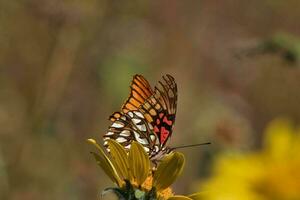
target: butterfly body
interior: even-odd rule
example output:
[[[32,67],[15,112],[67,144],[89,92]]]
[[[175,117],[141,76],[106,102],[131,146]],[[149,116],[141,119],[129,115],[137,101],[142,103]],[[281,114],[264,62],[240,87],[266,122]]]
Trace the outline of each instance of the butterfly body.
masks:
[[[130,87],[131,88],[130,95],[122,107],[121,112],[116,112],[111,115],[109,119],[113,122],[104,136],[104,144],[108,149],[106,140],[110,139],[114,139],[125,147],[125,149],[129,149],[132,141],[136,141],[143,145],[145,150],[153,161],[159,160],[166,154],[170,152],[170,149],[166,145],[172,134],[172,130],[175,120],[177,97],[177,87],[174,78],[169,75],[163,76],[163,82],[159,82],[159,85],[152,90],[147,80],[142,75],[135,75]]]

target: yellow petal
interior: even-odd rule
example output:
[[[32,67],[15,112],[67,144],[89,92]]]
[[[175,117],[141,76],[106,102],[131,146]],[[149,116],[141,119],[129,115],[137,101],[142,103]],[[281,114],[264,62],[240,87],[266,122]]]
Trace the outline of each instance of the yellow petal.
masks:
[[[109,139],[108,141],[108,145],[110,150],[110,154],[113,159],[112,162],[113,162],[116,169],[121,178],[124,180],[124,179],[129,180],[129,167],[128,156],[126,151],[123,146],[114,140]]]
[[[278,118],[278,119],[273,120],[268,126],[266,130],[265,137],[265,144],[266,150],[270,157],[272,158],[279,159],[287,157],[291,149],[291,145],[293,141],[293,135],[295,131],[290,121],[286,119],[282,118]]]
[[[181,173],[183,169],[185,160],[183,154],[182,154],[178,152],[174,152],[164,157],[160,164],[158,165],[157,169],[154,174],[153,181],[153,185],[158,191],[166,188],[170,186],[177,178]]]
[[[123,181],[120,178],[116,171],[116,170],[110,160],[106,155],[100,146],[96,141],[92,139],[88,139],[87,141],[95,146],[99,150],[100,154],[99,154],[92,152],[91,152],[93,156],[94,156],[96,160],[98,165],[102,168],[109,178],[119,186],[121,186],[123,185]]]
[[[146,179],[149,173],[150,169],[150,161],[148,156],[141,144],[138,143],[134,141],[133,143],[132,141],[131,147],[129,153],[129,167],[131,175],[134,178],[138,185],[141,185]]]
[[[186,196],[180,195],[175,195],[167,199],[170,200],[192,200],[192,199]]]
[[[195,193],[188,196],[190,199],[196,200],[200,200],[204,199],[204,195],[208,192],[197,192],[199,193]]]

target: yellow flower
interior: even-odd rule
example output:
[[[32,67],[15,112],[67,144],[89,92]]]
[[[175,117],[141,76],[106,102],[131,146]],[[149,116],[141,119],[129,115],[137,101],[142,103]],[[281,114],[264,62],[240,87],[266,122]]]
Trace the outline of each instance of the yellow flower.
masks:
[[[164,200],[168,199],[172,200],[191,199],[187,197],[174,195],[170,187],[170,186],[177,178],[181,173],[183,169],[185,160],[183,154],[176,152],[171,153],[163,158],[156,168],[151,169],[151,162],[142,145],[136,142],[132,142],[129,152],[127,153],[124,147],[114,140],[108,140],[108,144],[110,151],[109,155],[107,155],[97,142],[92,139],[87,140],[94,145],[100,151],[97,153],[92,152],[97,162],[104,171],[117,186],[116,188],[108,188],[103,192],[112,191],[121,199],[160,199]]]
[[[211,200],[270,200],[293,200],[300,199],[300,134],[299,129],[295,129],[286,119],[277,119],[270,123],[270,124],[266,130],[263,149],[257,152],[242,154],[220,155],[217,159],[213,172],[214,175],[202,185],[201,190],[205,191],[201,197],[202,199]]]

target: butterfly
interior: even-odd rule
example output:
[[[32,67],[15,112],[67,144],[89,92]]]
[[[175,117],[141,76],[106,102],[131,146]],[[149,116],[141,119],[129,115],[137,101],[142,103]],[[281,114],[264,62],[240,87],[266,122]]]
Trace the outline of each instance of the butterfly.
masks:
[[[120,112],[113,113],[109,118],[112,123],[103,137],[105,146],[109,152],[107,139],[114,139],[128,150],[130,148],[132,141],[137,141],[142,145],[152,161],[160,160],[163,156],[171,152],[171,148],[167,147],[167,144],[172,134],[173,124],[174,126],[177,104],[177,85],[174,78],[170,75],[163,76],[161,81],[152,89],[148,81],[141,75],[136,75],[134,76],[130,86],[130,95],[123,105]]]

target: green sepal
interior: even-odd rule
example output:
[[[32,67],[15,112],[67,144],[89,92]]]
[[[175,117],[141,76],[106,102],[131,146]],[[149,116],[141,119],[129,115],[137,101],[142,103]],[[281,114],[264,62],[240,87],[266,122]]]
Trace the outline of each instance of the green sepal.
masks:
[[[106,188],[101,194],[101,196],[105,195],[105,193],[110,192],[112,192],[116,194],[120,200],[135,200],[135,192],[133,187],[128,180],[125,180],[125,184],[122,188],[114,187]]]

